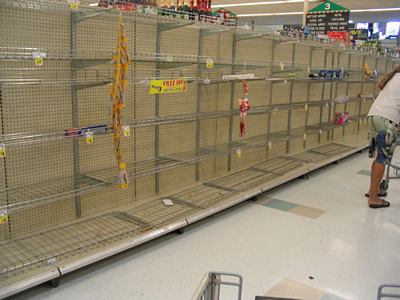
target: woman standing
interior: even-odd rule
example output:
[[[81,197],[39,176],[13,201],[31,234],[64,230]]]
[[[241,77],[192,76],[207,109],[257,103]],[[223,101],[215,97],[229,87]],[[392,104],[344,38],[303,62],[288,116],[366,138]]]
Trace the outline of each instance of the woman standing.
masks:
[[[400,121],[400,64],[391,72],[386,75],[379,84],[380,92],[373,104],[368,114],[370,141],[374,154],[374,161],[371,167],[371,180],[369,192],[365,195],[368,197],[368,204],[370,208],[375,208],[390,207],[390,202],[380,198],[386,196],[386,192],[379,191],[379,187],[385,171],[385,164],[392,155],[396,146],[397,132]]]

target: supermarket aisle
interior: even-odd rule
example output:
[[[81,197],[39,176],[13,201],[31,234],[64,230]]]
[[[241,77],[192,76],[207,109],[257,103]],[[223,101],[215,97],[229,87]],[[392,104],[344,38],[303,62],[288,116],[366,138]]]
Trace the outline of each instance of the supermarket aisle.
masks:
[[[368,186],[368,172],[370,161],[365,152],[314,173],[309,180],[297,180],[262,196],[255,202],[248,202],[192,226],[182,235],[172,234],[79,271],[63,279],[60,286],[54,290],[46,286],[36,287],[11,299],[97,299],[107,299],[184,300],[189,299],[206,272],[213,270],[236,272],[244,276],[244,299],[254,299],[256,295],[263,295],[275,285],[285,279],[292,280],[337,296],[334,298],[367,300],[376,298],[378,284],[390,282],[400,283],[400,259],[398,252],[400,245],[400,182],[392,181],[388,199],[393,204],[390,208],[374,210],[367,208],[366,201],[363,195]]]

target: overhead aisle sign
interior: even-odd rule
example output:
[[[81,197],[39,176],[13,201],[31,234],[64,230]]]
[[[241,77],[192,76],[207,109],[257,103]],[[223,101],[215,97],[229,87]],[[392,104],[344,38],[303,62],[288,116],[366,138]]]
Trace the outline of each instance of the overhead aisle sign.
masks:
[[[350,10],[342,6],[328,0],[314,8],[308,11],[306,18],[306,26],[310,28],[312,33],[325,35],[329,32],[341,32],[348,31],[349,25]]]

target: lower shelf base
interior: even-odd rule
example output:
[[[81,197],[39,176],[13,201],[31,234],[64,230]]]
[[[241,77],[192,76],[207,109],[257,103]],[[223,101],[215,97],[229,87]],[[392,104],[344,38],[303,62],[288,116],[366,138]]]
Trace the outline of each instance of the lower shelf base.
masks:
[[[0,298],[6,297],[47,281],[52,280],[80,268],[173,231],[182,233],[184,227],[260,194],[275,187],[301,176],[307,176],[312,171],[337,161],[364,149],[367,145],[353,144],[330,143],[313,148],[301,153],[277,157],[209,181],[201,182],[163,197],[139,202],[128,207],[52,228],[38,234],[3,242],[0,248],[1,259],[0,264]],[[171,199],[174,205],[168,207],[161,201],[166,198]]]

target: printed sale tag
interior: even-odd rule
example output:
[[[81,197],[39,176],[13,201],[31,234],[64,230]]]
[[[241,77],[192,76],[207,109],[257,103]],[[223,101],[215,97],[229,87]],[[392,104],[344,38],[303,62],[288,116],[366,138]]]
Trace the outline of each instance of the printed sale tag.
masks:
[[[86,143],[90,145],[91,143],[92,145],[94,140],[93,133],[94,132],[89,131],[88,130],[85,134]]]
[[[173,80],[151,80],[150,83],[150,87],[149,94],[159,94],[176,93],[183,92],[187,90],[187,80],[181,79],[175,79]]]
[[[4,224],[8,222],[8,214],[6,210],[0,210],[0,224]]]
[[[214,67],[214,63],[213,59],[209,58],[207,58],[206,61],[206,66],[209,70],[210,69]]]
[[[46,58],[46,53],[38,51],[34,53],[33,52],[32,56],[34,59],[35,65],[38,66],[42,66],[43,64],[45,56]]]
[[[128,125],[124,125],[123,128],[123,136],[125,137],[129,137],[130,135],[130,126]]]
[[[241,159],[242,152],[241,149],[237,149],[236,152],[237,157],[240,159]]]
[[[6,149],[4,144],[0,144],[0,158],[2,158],[6,157]]]
[[[80,1],[78,0],[68,0],[69,4],[70,4],[70,8],[73,10],[78,10],[79,8]]]

